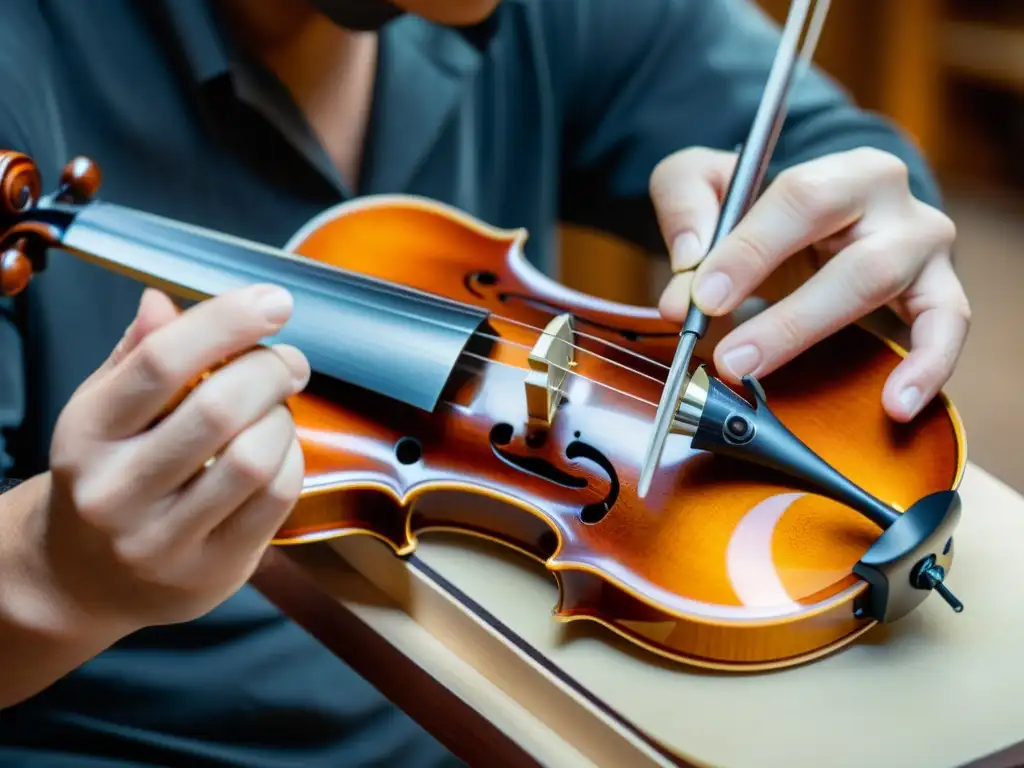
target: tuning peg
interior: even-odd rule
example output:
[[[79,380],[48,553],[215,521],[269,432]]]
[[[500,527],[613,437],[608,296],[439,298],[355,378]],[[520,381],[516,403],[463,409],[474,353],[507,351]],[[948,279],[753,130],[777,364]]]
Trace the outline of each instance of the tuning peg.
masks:
[[[964,608],[962,603],[944,583],[945,569],[935,562],[934,556],[930,556],[919,564],[915,574],[912,578],[912,582],[916,588],[933,590],[938,593],[949,606],[957,613],[963,612]]]

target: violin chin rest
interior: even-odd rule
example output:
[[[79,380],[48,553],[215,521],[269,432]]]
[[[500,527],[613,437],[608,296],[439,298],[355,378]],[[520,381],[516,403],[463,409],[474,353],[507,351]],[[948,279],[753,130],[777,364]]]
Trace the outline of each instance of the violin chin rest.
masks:
[[[928,495],[914,504],[883,532],[854,567],[853,572],[869,584],[869,588],[857,601],[853,609],[858,617],[889,623],[898,620],[913,611],[935,590],[958,614],[964,607],[944,583],[952,564],[954,551],[952,535],[960,519],[961,505],[958,493],[952,489]]]

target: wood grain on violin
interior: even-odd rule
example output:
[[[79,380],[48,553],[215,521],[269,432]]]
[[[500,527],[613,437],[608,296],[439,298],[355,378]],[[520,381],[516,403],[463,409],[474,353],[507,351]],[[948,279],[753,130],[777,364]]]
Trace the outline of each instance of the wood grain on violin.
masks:
[[[250,280],[275,280],[296,296],[293,334],[317,373],[305,392],[289,400],[306,460],[305,492],[275,541],[286,546],[348,535],[371,535],[390,544],[398,555],[414,551],[418,536],[439,529],[497,540],[543,562],[560,587],[555,619],[596,621],[655,653],[707,668],[750,670],[798,663],[846,645],[876,623],[853,608],[868,584],[852,572],[881,529],[849,507],[790,483],[775,473],[692,448],[688,437],[671,435],[648,497],[635,495],[644,449],[679,332],[653,309],[606,302],[565,288],[535,271],[522,256],[527,232],[499,230],[436,202],[403,196],[370,197],[327,211],[296,234],[285,248],[299,258],[176,222],[85,199],[83,177],[96,171],[84,161],[69,165],[57,197],[40,200],[36,176],[25,173],[25,157],[0,154],[5,293],[23,289],[25,264],[40,265],[40,249],[58,247],[179,294],[202,298]],[[902,353],[859,327],[847,327],[761,382],[775,415],[810,448],[847,478],[899,511],[932,493],[957,488],[966,460],[962,428],[952,404],[939,397],[910,425],[895,424],[881,410],[881,388]],[[465,492],[466,503],[429,508],[416,500],[436,490]],[[347,308],[301,311],[326,301],[334,284]],[[443,365],[447,375],[432,399],[430,376]],[[360,311],[383,322],[346,325]],[[131,254],[143,247],[155,261],[146,267]],[[353,382],[386,381],[387,392]]]

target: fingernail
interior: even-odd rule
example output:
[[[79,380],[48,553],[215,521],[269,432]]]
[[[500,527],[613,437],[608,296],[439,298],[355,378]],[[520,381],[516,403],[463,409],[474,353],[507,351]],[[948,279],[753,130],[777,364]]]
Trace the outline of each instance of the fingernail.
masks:
[[[117,356],[122,354],[128,345],[128,341],[136,326],[136,322],[134,320],[126,329],[121,338],[116,345],[113,351],[113,355]]]
[[[120,353],[128,344],[139,325],[140,321],[140,315],[138,310],[134,318],[125,329],[120,339],[115,348],[115,353]]]
[[[692,273],[675,274],[659,300],[659,311],[665,319],[682,322],[688,309],[692,279]]]
[[[698,265],[703,255],[700,241],[695,233],[688,231],[677,236],[673,242],[671,258],[673,271],[681,271],[691,269]]]
[[[723,353],[722,365],[733,377],[738,378],[751,373],[757,368],[761,360],[760,350],[754,345],[748,344]]]
[[[709,312],[715,312],[724,304],[732,290],[732,283],[728,275],[720,272],[712,272],[699,281],[695,288],[694,295],[694,300],[702,310]]]
[[[284,361],[291,372],[296,391],[299,391],[305,387],[308,382],[311,373],[309,362],[303,353],[296,348],[289,345],[275,345],[275,350]]]
[[[125,331],[125,335],[127,336],[137,323],[143,312],[145,306],[151,295],[157,291],[149,287],[145,287],[140,296],[132,322]]]
[[[274,286],[268,286],[259,298],[259,305],[267,320],[275,324],[280,324],[286,321],[290,315],[293,307],[292,295],[284,289]]]
[[[919,407],[921,400],[921,393],[918,387],[912,385],[904,388],[900,393],[899,402],[909,415],[914,415]]]

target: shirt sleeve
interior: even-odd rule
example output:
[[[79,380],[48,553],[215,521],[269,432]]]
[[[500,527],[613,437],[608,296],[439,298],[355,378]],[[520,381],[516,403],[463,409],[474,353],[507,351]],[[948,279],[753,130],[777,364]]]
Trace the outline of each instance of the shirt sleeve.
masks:
[[[732,151],[745,140],[756,111],[781,38],[781,29],[750,0],[590,0],[559,5],[548,50],[560,74],[554,88],[562,97],[565,137],[563,161],[562,217],[569,221],[609,231],[655,253],[666,252],[649,197],[648,179],[658,161],[677,151],[694,145]],[[821,71],[812,70],[797,78],[791,89],[788,114],[769,169],[769,179],[783,169],[820,156],[864,146],[879,148],[900,157],[909,167],[912,192],[925,203],[941,206],[939,190],[923,158],[906,136],[886,119],[856,107],[846,93]]]
[[[10,432],[20,426],[25,411],[24,360],[20,336],[16,325],[11,314],[11,302],[6,299],[0,299],[0,358],[0,480],[7,477],[13,464],[13,458],[8,445]]]
[[[37,3],[30,0],[9,0],[4,4],[3,22],[0,26],[0,149],[24,152],[42,168],[49,168],[56,155],[53,150],[59,141],[59,126],[52,104],[52,86],[47,62],[50,54],[45,26]],[[24,345],[18,321],[20,298],[0,297],[0,480],[8,478],[15,462],[10,437],[23,423],[27,408]],[[44,185],[54,183],[55,179],[44,177]]]

